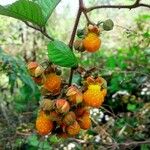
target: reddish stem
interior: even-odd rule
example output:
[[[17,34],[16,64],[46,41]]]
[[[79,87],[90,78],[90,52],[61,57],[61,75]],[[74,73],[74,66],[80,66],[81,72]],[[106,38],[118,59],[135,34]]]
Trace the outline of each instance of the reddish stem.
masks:
[[[79,7],[76,18],[75,22],[71,36],[70,43],[69,41],[69,46],[73,52],[73,45],[76,33],[77,29],[80,19],[84,6],[83,4],[83,0],[79,0]],[[70,72],[69,83],[69,87],[71,85],[74,71],[74,68],[71,68]]]

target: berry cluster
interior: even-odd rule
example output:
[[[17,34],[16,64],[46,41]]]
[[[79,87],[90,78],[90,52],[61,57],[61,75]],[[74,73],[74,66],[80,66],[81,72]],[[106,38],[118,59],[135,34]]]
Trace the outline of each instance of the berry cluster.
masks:
[[[83,52],[84,51],[90,52],[92,53],[98,51],[101,46],[101,39],[99,38],[100,34],[100,28],[96,25],[88,25],[88,26],[81,30],[78,30],[77,36],[80,37],[74,42],[74,46],[75,50]]]
[[[36,126],[37,132],[41,135],[47,135],[51,133],[54,133],[61,137],[65,138],[68,137],[72,137],[78,135],[81,129],[85,130],[89,129],[91,125],[90,112],[90,108],[99,108],[102,104],[106,95],[107,91],[106,87],[107,87],[106,81],[101,77],[89,77],[85,79],[82,86],[73,85],[69,87],[63,83],[61,76],[57,75],[56,66],[51,65],[45,69],[40,65],[36,62],[30,62],[28,65],[28,70],[33,79],[41,88],[41,94],[44,96],[40,102],[40,107],[36,122]]]

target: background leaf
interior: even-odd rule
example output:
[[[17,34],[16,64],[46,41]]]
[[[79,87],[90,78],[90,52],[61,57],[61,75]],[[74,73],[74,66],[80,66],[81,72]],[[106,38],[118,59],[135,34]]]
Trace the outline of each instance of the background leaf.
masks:
[[[77,60],[74,54],[71,50],[67,45],[60,41],[53,41],[49,43],[48,46],[48,56],[50,61],[57,65],[59,65],[63,67],[76,67],[77,65]]]

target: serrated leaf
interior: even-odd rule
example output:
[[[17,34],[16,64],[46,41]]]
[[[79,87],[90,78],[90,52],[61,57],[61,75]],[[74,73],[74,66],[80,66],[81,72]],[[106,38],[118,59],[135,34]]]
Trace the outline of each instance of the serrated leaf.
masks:
[[[53,11],[60,1],[61,0],[35,0],[36,3],[39,4],[40,8],[41,7],[43,15],[45,19],[45,23],[46,23]]]
[[[58,143],[60,140],[61,139],[57,139],[59,138],[55,135],[49,137],[49,141],[52,143]]]
[[[31,0],[33,1],[25,0],[19,0],[9,5],[4,6],[0,5],[0,14],[3,15],[8,16],[24,21],[28,21],[41,27],[44,26],[45,26],[46,23],[53,11],[60,1],[61,0]]]
[[[74,54],[71,50],[67,45],[60,41],[53,41],[49,43],[48,46],[48,56],[50,61],[57,65],[64,67],[76,67],[78,63],[76,58]]]
[[[27,141],[29,145],[37,147],[35,146],[38,146],[39,142],[37,136],[36,135],[32,135],[28,137]]]
[[[43,14],[42,15],[42,10],[39,5],[31,1],[27,0],[20,0],[15,2],[10,5],[2,6],[0,4],[0,14],[2,15],[9,16],[14,18],[19,19],[23,21],[27,21],[31,22],[40,26],[43,26],[45,24],[45,20]]]

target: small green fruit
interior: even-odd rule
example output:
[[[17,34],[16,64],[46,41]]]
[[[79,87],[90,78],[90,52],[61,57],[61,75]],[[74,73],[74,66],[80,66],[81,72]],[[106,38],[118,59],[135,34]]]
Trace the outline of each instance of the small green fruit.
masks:
[[[113,21],[110,19],[109,19],[103,22],[103,28],[105,31],[109,31],[113,29],[114,25]]]

